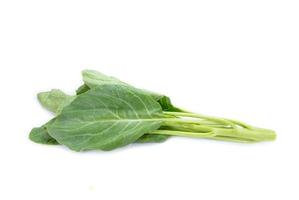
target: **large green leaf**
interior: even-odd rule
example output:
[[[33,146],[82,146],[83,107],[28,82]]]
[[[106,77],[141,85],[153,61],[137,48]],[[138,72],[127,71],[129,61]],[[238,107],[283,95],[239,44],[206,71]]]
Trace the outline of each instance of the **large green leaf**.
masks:
[[[77,94],[78,95],[83,93],[94,87],[105,84],[111,84],[124,85],[135,88],[134,87],[114,77],[108,76],[94,70],[83,70],[82,73],[84,84],[78,88],[76,92]],[[160,105],[164,111],[173,111],[177,112],[182,111],[182,110],[174,106],[171,102],[170,98],[164,95],[163,95],[153,92],[145,90],[141,90],[146,94],[151,95]],[[136,142],[144,143],[155,142],[162,142],[168,139],[170,137],[168,136],[164,136],[152,134],[146,134],[137,140]]]
[[[53,89],[53,90],[46,92],[42,92],[38,94],[38,98],[42,106],[51,111],[54,113],[59,114],[63,108],[64,107],[71,103],[71,102],[77,97],[68,95],[61,91],[62,90]],[[29,138],[33,141],[37,143],[46,144],[58,144],[58,141],[57,143],[53,137],[52,139],[50,135],[49,135],[45,125],[41,126],[43,127],[37,127],[32,129],[30,133],[30,137]],[[170,136],[166,135],[146,134],[142,136],[135,142],[140,143],[155,143],[159,142],[160,143],[166,141]],[[164,110],[170,110],[165,108],[169,108],[168,105],[172,106],[171,105],[171,104],[168,97],[163,97],[158,101],[163,108],[164,106]],[[89,90],[90,88],[86,85],[84,84],[77,89],[76,93],[79,95]]]
[[[80,95],[69,105],[64,108],[59,116],[57,116],[54,122],[47,126],[48,133],[61,144],[65,145],[72,149],[77,151],[97,149],[106,150],[111,150],[134,142],[143,135],[148,132],[158,129],[161,125],[162,119],[160,119],[162,112],[161,106],[150,96],[139,90],[125,85],[114,85],[103,85],[99,87],[95,87]]]
[[[41,105],[50,111],[59,114],[63,108],[72,102],[77,96],[66,95],[63,91],[56,89],[52,90],[47,92],[42,92],[38,94],[38,98]],[[107,76],[99,72],[92,70],[84,70],[82,73],[84,82],[89,85],[84,84],[77,89],[76,93],[79,95],[90,90],[89,86],[94,87],[102,85],[112,84],[117,85],[125,85],[129,87],[133,87],[113,77]],[[56,142],[52,142],[56,140],[49,135],[45,125],[41,127],[33,128],[30,134],[30,139],[35,142],[45,144],[59,144]],[[170,99],[166,96],[158,94],[153,92],[143,90],[141,91],[152,96],[161,106],[164,111],[181,111],[178,109],[172,105]],[[136,142],[141,143],[159,142],[163,142],[171,136],[151,134],[145,134],[139,138]]]

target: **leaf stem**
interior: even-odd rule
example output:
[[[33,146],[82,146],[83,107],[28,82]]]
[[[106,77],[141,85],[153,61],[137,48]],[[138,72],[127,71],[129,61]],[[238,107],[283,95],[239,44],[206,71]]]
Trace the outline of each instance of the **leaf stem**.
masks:
[[[193,137],[200,138],[206,138],[220,140],[228,141],[243,142],[252,142],[267,141],[274,140],[276,137],[275,132],[271,130],[262,129],[258,129],[252,130],[240,128],[234,129],[212,128],[212,131],[208,132],[191,132],[187,131],[171,130],[157,130],[149,132],[151,134],[161,134],[177,136]]]
[[[274,140],[276,136],[275,132],[271,130],[258,128],[249,125],[239,121],[227,119],[212,117],[207,116],[193,113],[185,112],[173,112],[166,111],[162,112],[167,116],[173,116],[173,118],[167,118],[163,120],[161,128],[158,130],[149,133],[156,134],[160,134],[191,137],[207,138],[220,140],[240,142],[253,142]]]
[[[172,112],[164,111],[163,113],[168,115],[172,115],[178,117],[187,117],[203,119],[210,121],[215,122],[219,124],[219,123],[230,127],[235,127],[235,124],[232,122],[228,120],[220,118],[213,117],[199,114],[187,112]]]

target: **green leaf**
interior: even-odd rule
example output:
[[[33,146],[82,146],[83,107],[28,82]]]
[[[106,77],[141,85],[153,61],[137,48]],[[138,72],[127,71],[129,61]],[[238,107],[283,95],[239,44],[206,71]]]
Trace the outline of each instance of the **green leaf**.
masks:
[[[146,134],[142,136],[135,142],[138,143],[160,143],[165,141],[171,136],[167,135],[160,135],[156,134],[158,135],[152,134]]]
[[[76,94],[79,95],[83,93],[88,91],[90,88],[85,84],[81,85],[76,91]]]
[[[85,85],[80,86],[77,91],[77,95],[78,93],[80,94],[86,91],[90,88],[96,87],[97,86],[110,84],[117,85],[123,85],[134,88],[136,87],[134,87],[124,82],[123,82],[116,78],[109,76],[107,76],[97,71],[93,70],[83,70],[82,73],[84,84]],[[168,111],[181,111],[181,109],[177,108],[174,106],[172,104],[169,97],[153,92],[145,90],[141,90],[146,94],[151,95],[162,107],[163,110]]]
[[[69,105],[64,108],[59,116],[57,116],[53,123],[47,126],[49,134],[61,144],[67,145],[70,149],[77,151],[98,149],[105,150],[111,150],[134,142],[143,135],[148,132],[158,129],[162,122],[162,111],[161,107],[152,97],[137,89],[123,85],[104,85],[94,88],[80,95]]]
[[[42,92],[38,94],[38,98],[41,104],[44,107],[50,111],[59,114],[63,108],[72,102],[76,97],[68,95],[61,91],[62,90],[54,89],[48,92]],[[86,85],[88,84],[92,87],[103,85],[112,84],[121,85],[125,85],[129,87],[133,87],[113,77],[107,76],[99,72],[92,70],[84,70],[82,73],[85,84],[84,84],[77,89],[76,94],[79,95],[88,91],[90,87]],[[171,104],[170,99],[166,96],[158,94],[153,92],[142,90],[144,92],[152,96],[161,106],[163,110],[168,111],[181,111],[178,109]],[[163,142],[167,140],[170,136],[162,135],[149,134],[145,134],[136,141],[140,143],[153,142]],[[50,137],[52,142],[56,140],[50,136],[47,131],[45,127],[41,127],[36,129],[34,132],[37,132],[39,129],[39,140],[36,139],[35,142],[42,143],[46,144]]]
[[[66,94],[60,90],[56,89],[52,89],[51,91],[46,92],[42,92],[37,95],[38,97],[38,99],[42,106],[46,108],[48,110],[57,114],[61,112],[61,111],[64,107],[72,102],[75,98],[75,96],[71,96]]]
[[[50,111],[59,113],[63,108],[64,107],[68,105],[74,98],[76,97],[67,95],[60,90],[54,89],[52,91],[39,93],[39,99],[41,104]],[[141,143],[149,143],[158,142],[160,143],[166,141],[170,136],[165,135],[145,134],[136,141],[136,142]],[[153,97],[157,97],[156,98],[164,110],[170,111],[168,110],[178,111],[171,103],[169,98],[165,96],[157,95],[159,94],[152,95],[154,93],[150,92]],[[41,132],[40,133],[40,140],[44,142],[37,142],[39,143],[47,143],[49,137],[50,138],[51,138],[46,129],[47,128],[35,128],[43,131]],[[89,90],[90,88],[85,84],[84,84],[78,88],[76,92],[78,96],[79,95]],[[112,81],[108,81],[109,84]],[[106,83],[102,82],[102,85]],[[52,140],[55,141],[54,137]],[[44,139],[45,141],[42,140]]]
[[[164,96],[160,96],[157,100],[158,102],[161,106],[163,110],[164,111],[168,111],[179,112],[183,111],[183,110],[174,106],[171,102],[170,98],[166,96],[162,95]]]
[[[113,85],[122,85],[129,86],[129,85],[123,82],[118,79],[111,76],[107,76],[97,71],[93,70],[83,70],[82,72],[83,80],[85,84],[86,85],[90,88],[97,87],[97,86],[105,84],[106,85],[110,84]]]
[[[105,84],[122,85],[123,85],[134,88],[134,87],[116,78],[109,76],[107,76],[97,71],[93,70],[83,70],[82,73],[84,84],[85,85],[80,86],[77,91],[77,94],[81,94],[85,92],[91,88]],[[169,97],[153,92],[145,90],[141,90],[146,94],[151,95],[161,106],[164,111],[173,111],[177,112],[182,111],[182,110],[174,106],[173,105]],[[139,140],[136,141],[141,143],[150,142],[162,142],[166,140],[170,137],[168,136],[163,136],[151,134],[148,134],[143,137],[145,138],[140,138],[140,142]]]
[[[71,96],[66,94],[60,90],[56,89],[52,89],[51,91],[46,92],[42,92],[37,95],[40,103],[43,107],[52,112],[56,114],[59,114],[63,108],[72,102],[75,98],[75,96]],[[29,136],[30,140],[31,140],[37,143],[46,144],[58,144],[58,142],[48,134],[46,127],[49,123],[49,121],[47,124],[40,127],[33,128],[30,133]]]
[[[31,131],[29,135],[29,139],[33,141],[34,142],[42,144],[58,144],[58,142],[53,138],[49,135],[46,129],[46,126],[41,126],[43,127],[33,128]]]

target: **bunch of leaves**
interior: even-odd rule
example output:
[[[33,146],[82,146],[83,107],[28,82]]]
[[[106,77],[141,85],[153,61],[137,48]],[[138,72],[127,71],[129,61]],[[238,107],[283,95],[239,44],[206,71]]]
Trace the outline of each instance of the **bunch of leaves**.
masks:
[[[76,95],[68,95],[61,91],[56,89],[46,92],[42,92],[38,94],[38,99],[42,106],[55,114],[55,117],[41,127],[33,128],[29,135],[30,139],[35,142],[45,144],[61,144],[66,146],[75,151],[94,150],[110,150],[124,146],[132,143],[163,142],[171,136],[180,136],[240,142],[256,142],[276,139],[273,131],[254,127],[239,121],[202,115],[186,111],[177,107],[172,104],[169,97],[149,91],[136,88],[113,77],[107,76],[99,72],[91,70],[84,70],[82,73],[84,84],[76,90]]]

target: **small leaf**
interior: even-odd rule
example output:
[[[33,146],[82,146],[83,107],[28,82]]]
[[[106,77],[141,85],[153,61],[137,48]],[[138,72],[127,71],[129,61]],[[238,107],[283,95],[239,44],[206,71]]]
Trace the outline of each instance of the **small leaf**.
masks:
[[[60,90],[56,89],[52,89],[51,91],[46,92],[42,92],[37,95],[38,97],[38,99],[42,106],[49,110],[49,111],[53,112],[57,114],[58,113],[67,105],[72,102],[75,98],[75,96],[71,96],[66,94]]]
[[[83,93],[88,91],[90,88],[85,84],[81,85],[76,91],[76,94],[79,95]]]
[[[129,86],[129,85],[123,82],[116,78],[109,76],[107,76],[97,71],[93,70],[83,70],[82,72],[83,80],[85,84],[86,85],[90,88],[97,87],[97,86],[105,84],[106,85],[110,84],[115,85],[122,85]]]
[[[165,111],[169,111],[178,112],[182,111],[182,109],[175,107],[171,102],[170,98],[166,96],[163,95],[161,96],[157,99],[158,102],[161,106],[164,112]]]
[[[58,142],[49,135],[47,131],[45,126],[41,126],[43,127],[33,128],[31,131],[29,135],[29,139],[33,141],[34,142],[42,144],[58,144]]]
[[[165,141],[170,137],[169,135],[165,135],[151,134],[146,134],[142,136],[135,142],[138,143],[160,143]]]

